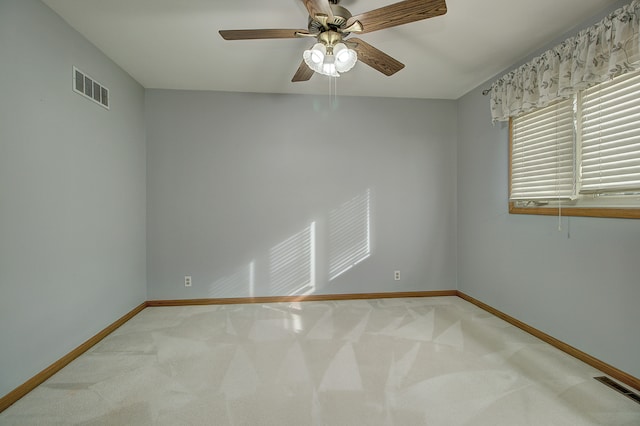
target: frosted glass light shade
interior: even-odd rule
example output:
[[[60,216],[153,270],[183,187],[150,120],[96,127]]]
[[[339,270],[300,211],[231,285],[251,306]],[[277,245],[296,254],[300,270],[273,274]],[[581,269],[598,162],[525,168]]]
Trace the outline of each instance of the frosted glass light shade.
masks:
[[[310,68],[316,72],[321,72],[326,55],[326,47],[320,43],[316,43],[312,48],[303,52],[303,58],[305,62]]]
[[[333,55],[327,55],[324,60],[324,62],[322,65],[322,69],[320,72],[321,74],[333,77],[338,77],[340,76],[337,71],[335,63],[335,59]]]
[[[335,59],[335,65],[338,72],[346,72],[352,69],[357,61],[357,54],[354,50],[350,49],[343,43],[339,43],[334,46],[333,51]]]
[[[326,48],[323,44],[319,43],[317,43],[308,51],[310,52],[309,59],[312,63],[317,64],[321,64],[324,60],[326,53]]]

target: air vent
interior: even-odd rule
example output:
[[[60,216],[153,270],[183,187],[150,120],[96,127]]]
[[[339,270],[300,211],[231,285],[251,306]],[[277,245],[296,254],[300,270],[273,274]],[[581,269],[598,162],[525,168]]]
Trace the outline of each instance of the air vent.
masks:
[[[640,404],[640,395],[630,390],[619,384],[613,380],[605,376],[593,377],[595,379],[627,397]]]
[[[86,98],[91,100],[105,108],[110,109],[109,96],[109,90],[90,76],[73,66],[73,90]]]

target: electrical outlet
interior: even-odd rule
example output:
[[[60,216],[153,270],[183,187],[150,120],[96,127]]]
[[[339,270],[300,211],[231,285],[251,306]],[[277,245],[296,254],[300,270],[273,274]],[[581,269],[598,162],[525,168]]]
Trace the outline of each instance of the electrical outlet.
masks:
[[[184,286],[187,287],[191,287],[192,285],[192,277],[190,276],[185,276],[184,279]]]
[[[394,270],[394,280],[399,281],[401,279],[400,270],[396,270],[395,272]]]

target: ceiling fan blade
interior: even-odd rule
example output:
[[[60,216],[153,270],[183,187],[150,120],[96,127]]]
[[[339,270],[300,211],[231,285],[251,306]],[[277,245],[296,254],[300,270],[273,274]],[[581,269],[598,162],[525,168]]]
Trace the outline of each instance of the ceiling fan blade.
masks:
[[[352,25],[358,20],[362,25],[364,30],[360,33],[366,33],[413,22],[445,14],[447,11],[445,0],[406,0],[354,16],[348,19],[346,26]]]
[[[357,52],[358,60],[364,63],[388,76],[391,76],[405,67],[405,65],[380,50],[357,38],[351,38],[346,41],[346,44]]]
[[[326,15],[329,22],[333,22],[333,14],[328,0],[302,0],[305,6],[309,13],[309,17],[314,18],[318,15]]]
[[[304,60],[303,60],[300,65],[298,69],[293,77],[291,81],[294,82],[308,81],[313,75],[314,71],[308,67]]]
[[[263,39],[276,39],[297,38],[301,36],[298,34],[309,34],[308,30],[304,29],[248,29],[246,30],[220,30],[219,33],[225,40],[240,40]]]

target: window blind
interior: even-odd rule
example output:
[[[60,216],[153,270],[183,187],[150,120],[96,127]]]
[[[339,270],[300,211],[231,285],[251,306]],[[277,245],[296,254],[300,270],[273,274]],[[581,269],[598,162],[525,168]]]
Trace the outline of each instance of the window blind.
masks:
[[[582,138],[581,193],[604,193],[634,191],[640,190],[640,96],[640,72],[626,74],[586,90],[583,95],[582,108]]]
[[[512,123],[511,182],[510,200],[536,200],[571,199],[575,197],[575,181],[574,116],[574,99],[570,98],[514,119]]]

